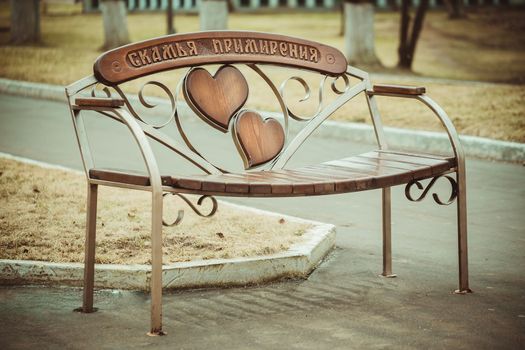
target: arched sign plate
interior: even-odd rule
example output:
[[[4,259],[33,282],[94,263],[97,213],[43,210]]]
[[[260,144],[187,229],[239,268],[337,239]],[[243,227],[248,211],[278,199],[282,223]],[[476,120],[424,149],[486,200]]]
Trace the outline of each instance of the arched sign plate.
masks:
[[[104,53],[97,59],[94,65],[94,74],[98,80],[108,85],[116,85],[146,75],[171,69],[205,64],[244,63],[266,63],[301,68],[315,71],[333,76],[341,75],[346,71],[347,63],[343,54],[335,48],[311,41],[280,35],[264,33],[241,31],[213,31],[194,33],[169,35],[124,46]]]

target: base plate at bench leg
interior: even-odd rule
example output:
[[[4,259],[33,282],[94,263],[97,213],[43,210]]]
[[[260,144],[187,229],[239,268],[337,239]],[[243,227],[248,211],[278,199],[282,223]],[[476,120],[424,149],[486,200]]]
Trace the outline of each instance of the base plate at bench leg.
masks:
[[[382,224],[383,246],[383,271],[381,276],[388,278],[393,278],[398,276],[392,273],[392,264],[391,241],[391,192],[390,188],[384,188],[382,191]]]
[[[86,228],[85,249],[84,275],[83,296],[83,304],[81,310],[84,313],[91,313],[97,311],[93,306],[94,274],[95,255],[96,235],[97,198],[98,190],[98,185],[94,184],[88,184]]]

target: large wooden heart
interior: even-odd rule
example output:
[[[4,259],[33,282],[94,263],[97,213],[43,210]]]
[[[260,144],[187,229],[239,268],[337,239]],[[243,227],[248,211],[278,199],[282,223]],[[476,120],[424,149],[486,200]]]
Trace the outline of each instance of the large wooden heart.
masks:
[[[263,119],[258,113],[250,111],[244,111],[240,113],[235,122],[233,135],[235,143],[240,151],[246,169],[254,167],[265,163],[275,158],[281,151],[284,145],[285,135],[282,126],[277,120],[270,118]]]
[[[243,106],[247,99],[249,91],[247,82],[241,72],[235,67],[228,65],[224,65],[212,76],[206,69],[198,68],[191,71],[185,79],[185,85],[184,94],[192,109],[205,121],[216,128],[224,132],[228,132],[228,127],[230,120],[237,111]]]

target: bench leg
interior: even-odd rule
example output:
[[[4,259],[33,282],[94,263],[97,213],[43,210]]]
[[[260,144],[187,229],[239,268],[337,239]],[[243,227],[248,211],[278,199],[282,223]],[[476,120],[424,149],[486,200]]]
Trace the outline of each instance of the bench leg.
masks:
[[[98,185],[94,184],[88,184],[87,201],[86,226],[85,249],[84,272],[83,301],[83,305],[81,311],[85,313],[90,313],[96,311],[93,307],[94,274],[95,257],[96,235],[97,203]]]
[[[469,287],[468,264],[467,226],[467,214],[466,191],[466,179],[465,172],[458,170],[457,175],[458,196],[457,199],[457,213],[458,235],[458,251],[459,273],[459,289],[454,292],[457,294],[461,294],[472,293],[472,291]]]
[[[151,234],[152,244],[152,261],[151,284],[151,326],[148,335],[153,336],[166,334],[162,330],[162,212],[163,208],[162,193],[158,193],[154,191],[152,197],[152,230]]]
[[[383,271],[381,275],[385,277],[390,278],[396,277],[396,275],[392,273],[392,264],[391,241],[391,188],[383,188],[382,191],[382,224],[383,246]]]

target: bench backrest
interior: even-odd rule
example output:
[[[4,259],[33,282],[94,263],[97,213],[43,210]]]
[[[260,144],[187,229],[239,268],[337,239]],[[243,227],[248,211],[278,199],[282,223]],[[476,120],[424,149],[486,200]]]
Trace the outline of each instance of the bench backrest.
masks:
[[[341,106],[357,95],[371,88],[367,73],[348,66],[344,55],[335,48],[311,41],[276,34],[236,31],[218,31],[171,35],[127,45],[102,54],[94,63],[94,75],[71,85],[67,90],[68,97],[79,94],[98,84],[103,84],[108,97],[112,89],[123,99],[129,112],[137,119],[145,133],[176,152],[208,173],[219,173],[224,171],[207,161],[193,145],[181,126],[178,110],[184,102],[203,120],[219,132],[230,133],[247,169],[264,166],[269,169],[283,168],[299,147],[318,126]],[[182,68],[188,69],[174,91],[164,84],[157,81],[147,81],[138,94],[138,101],[146,108],[152,107],[142,95],[144,86],[155,85],[165,92],[171,103],[171,118],[161,125],[148,125],[138,113],[120,84],[156,73]],[[319,73],[318,107],[313,114],[306,118],[292,112],[284,98],[287,83],[292,80],[301,84],[306,92],[301,102],[309,98],[311,89],[307,82],[295,73],[296,69]],[[240,70],[240,66],[248,67],[263,80],[278,101],[282,119],[267,116],[245,106],[250,93],[250,84]],[[262,69],[267,65],[272,65],[293,68],[292,73],[278,87]],[[165,125],[175,121],[184,146],[159,132]],[[289,118],[305,123],[301,131],[292,140],[288,139]],[[372,113],[374,127],[381,124]],[[333,96],[331,104],[326,103],[329,92]],[[209,65],[220,66],[212,74]],[[349,84],[352,77],[358,79],[356,85]],[[330,83],[331,89],[324,89]]]

